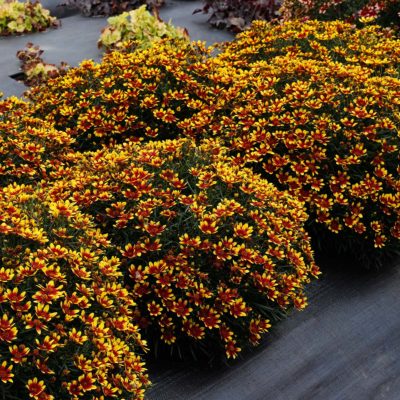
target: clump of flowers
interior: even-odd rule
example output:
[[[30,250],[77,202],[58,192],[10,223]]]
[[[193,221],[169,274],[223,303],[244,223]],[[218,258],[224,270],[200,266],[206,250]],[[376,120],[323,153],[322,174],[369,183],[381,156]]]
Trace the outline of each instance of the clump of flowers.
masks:
[[[220,84],[227,75],[227,64],[232,68],[233,84],[226,79],[229,90],[221,89],[218,101],[221,105],[210,125],[214,133],[226,138],[238,162],[252,162],[257,169],[261,169],[280,186],[307,203],[313,220],[327,227],[330,231],[364,239],[374,248],[399,248],[400,230],[400,174],[399,105],[400,81],[398,74],[400,63],[400,41],[391,33],[373,26],[358,30],[345,22],[291,22],[275,27],[263,22],[255,22],[251,29],[240,35],[236,41],[227,45],[223,53],[212,62],[220,64],[220,74],[215,73],[215,81]]]
[[[106,55],[101,63],[85,61],[77,68],[70,69],[67,74],[50,82],[45,86],[32,89],[29,96],[34,104],[36,116],[45,119],[53,124],[55,128],[64,131],[76,139],[76,148],[82,149],[95,148],[101,143],[108,143],[112,140],[121,142],[125,138],[134,136],[149,139],[173,138],[180,134],[185,126],[185,118],[195,115],[206,120],[207,116],[203,109],[208,99],[202,81],[207,72],[202,62],[206,53],[203,44],[192,44],[183,39],[173,43],[169,40],[163,40],[150,48],[130,54],[115,52]]]
[[[45,178],[52,165],[60,164],[63,156],[74,142],[73,138],[65,132],[55,129],[52,124],[40,118],[32,116],[32,107],[29,103],[14,97],[10,97],[0,101],[0,186],[15,182],[22,183],[27,183]]]
[[[364,0],[360,1],[338,0],[283,0],[282,6],[280,11],[284,20],[289,20],[302,18],[324,20],[336,20],[340,19],[352,22],[368,22],[372,21],[387,26],[400,27],[400,5],[398,0]]]
[[[109,244],[107,237],[98,231],[88,216],[79,212],[77,205],[69,200],[50,200],[44,190],[23,185],[14,184],[0,188],[0,252],[1,256],[0,279],[0,392],[3,399],[28,398],[39,400],[72,399],[103,399],[122,398],[143,399],[148,380],[143,364],[135,350],[146,347],[132,318],[134,303],[128,291],[122,285],[118,258],[107,256]]]
[[[109,18],[107,27],[103,29],[98,42],[98,47],[103,47],[107,50],[123,49],[126,41],[133,42],[133,47],[141,49],[149,47],[155,42],[163,38],[178,39],[188,38],[186,30],[175,27],[169,23],[165,23],[159,18],[158,13],[154,16],[148,12],[145,5],[137,9]]]
[[[30,1],[23,2],[11,0],[0,0],[0,36],[17,35],[30,32],[42,31],[50,27],[57,27],[59,24],[56,18],[51,16],[49,11],[43,8],[39,1],[34,2]]]
[[[134,319],[149,337],[155,336],[168,345],[190,338],[195,342],[220,346],[229,357],[235,357],[245,343],[257,344],[273,322],[281,318],[292,308],[303,309],[307,303],[303,289],[319,272],[314,262],[308,236],[303,227],[307,217],[302,204],[285,192],[280,192],[272,185],[247,169],[232,165],[225,157],[219,143],[207,142],[200,147],[190,140],[182,140],[156,142],[140,145],[129,142],[111,149],[83,155],[75,167],[52,173],[53,182],[47,189],[49,196],[61,199],[71,197],[78,207],[94,217],[100,229],[107,233],[122,263],[121,267],[137,307]]]
[[[57,77],[64,74],[69,67],[67,63],[61,62],[60,67],[53,64],[46,63],[41,56],[44,52],[40,48],[32,43],[27,43],[25,49],[18,51],[16,55],[20,61],[21,69],[24,74],[24,81],[25,85],[30,86],[40,85],[49,79]]]
[[[234,64],[248,70],[246,63],[250,67],[257,62],[266,61],[276,62],[286,55],[297,60],[325,62],[327,66],[333,68],[332,63],[337,63],[338,67],[344,65],[360,69],[361,80],[365,76],[376,76],[389,75],[397,78],[397,70],[399,62],[398,38],[394,32],[375,25],[358,28],[348,23],[341,21],[292,21],[276,25],[260,21],[253,23],[252,28],[239,35],[236,40],[226,45],[226,53],[217,58],[221,64],[223,60],[229,65]]]
[[[372,25],[359,29],[344,22],[297,21],[278,25],[258,22],[223,49],[221,54],[212,58],[206,50],[186,44],[175,46],[168,42],[133,54],[112,53],[100,64],[87,62],[45,87],[31,91],[36,114],[76,139],[76,148],[96,148],[99,144],[120,141],[128,137],[163,139],[182,135],[201,138],[210,134],[223,138],[236,156],[236,163],[253,162],[257,171],[263,170],[277,183],[308,204],[311,221],[316,221],[334,232],[360,240],[371,248],[397,248],[399,239],[398,180],[398,142],[399,40],[393,32]]]

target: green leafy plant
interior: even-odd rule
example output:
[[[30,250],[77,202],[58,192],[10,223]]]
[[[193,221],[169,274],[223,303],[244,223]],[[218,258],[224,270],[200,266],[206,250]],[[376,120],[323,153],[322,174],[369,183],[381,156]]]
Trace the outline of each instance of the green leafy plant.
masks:
[[[0,36],[17,35],[29,32],[42,31],[50,27],[57,27],[59,24],[55,17],[50,16],[50,12],[42,7],[38,1],[32,2],[33,1],[22,2],[11,0],[0,0]]]
[[[69,67],[67,63],[61,62],[60,67],[53,64],[46,63],[41,56],[43,52],[38,46],[33,45],[33,43],[28,43],[24,49],[17,52],[17,57],[20,61],[21,69],[24,74],[24,83],[28,86],[32,86],[39,85],[50,79],[64,74]]]
[[[132,42],[130,47],[139,48],[146,48],[152,45],[154,42],[163,38],[178,39],[188,38],[186,30],[172,26],[170,23],[166,23],[161,20],[157,13],[153,16],[147,10],[146,6],[144,5],[139,8],[108,19],[108,26],[103,29],[98,44],[99,47],[103,47],[108,50],[121,49],[126,46],[125,42]]]

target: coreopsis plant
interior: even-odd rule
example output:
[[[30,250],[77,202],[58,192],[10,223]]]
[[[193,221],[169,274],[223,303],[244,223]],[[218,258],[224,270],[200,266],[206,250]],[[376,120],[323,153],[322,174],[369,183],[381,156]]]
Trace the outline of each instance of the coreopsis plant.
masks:
[[[219,143],[210,141],[199,147],[189,139],[155,142],[142,145],[132,142],[91,153],[82,154],[76,166],[51,173],[52,182],[46,190],[50,196],[64,202],[69,198],[82,210],[95,218],[99,228],[107,233],[121,263],[127,286],[137,305],[137,311],[133,318],[151,340],[160,340],[168,345],[179,344],[186,340],[219,347],[229,357],[235,357],[246,343],[257,344],[262,336],[276,320],[280,319],[292,308],[303,309],[307,304],[303,287],[320,273],[314,262],[308,235],[302,226],[307,219],[303,204],[285,192],[281,192],[250,170],[233,165],[225,156]]]
[[[392,32],[373,26],[358,30],[345,22],[290,22],[276,26],[261,22],[254,23],[251,29],[238,36],[213,62],[220,64],[220,73],[214,72],[215,83],[227,85],[221,88],[215,107],[214,119],[210,122],[211,132],[226,139],[237,158],[237,162],[254,163],[256,169],[263,171],[280,186],[308,204],[311,220],[323,225],[346,241],[348,237],[374,248],[398,249],[400,236],[400,149],[399,128],[400,122],[399,105],[400,81],[398,73],[400,64],[400,41]]]
[[[68,149],[73,145],[74,141],[72,137],[66,133],[55,129],[52,124],[39,118],[32,116],[32,107],[29,103],[14,97],[10,97],[0,101],[0,186],[15,182],[22,183],[27,183],[45,178],[52,166],[60,163],[64,154],[68,153]]]
[[[207,53],[202,44],[192,44],[183,39],[172,43],[170,40],[159,41],[156,46],[130,54],[115,52],[105,55],[101,63],[85,61],[77,68],[70,69],[67,74],[50,82],[45,86],[32,89],[29,95],[36,109],[35,115],[52,123],[56,129],[64,131],[76,140],[75,149],[94,149],[102,143],[113,141],[122,141],[127,137],[135,136],[150,139],[174,138],[181,133],[185,125],[185,118],[196,114],[206,125],[208,116],[203,110],[208,98],[202,82],[207,72],[202,61]]]
[[[125,12],[117,16],[111,17],[107,20],[108,26],[103,29],[98,42],[98,46],[107,50],[123,49],[127,40],[133,42],[133,48],[145,48],[149,47],[163,38],[179,39],[183,39],[188,37],[186,30],[175,27],[169,23],[166,23],[160,19],[157,13],[153,16],[146,8],[146,4],[136,9],[129,12]]]
[[[51,201],[40,185],[35,187],[12,184],[0,189],[0,252],[1,256],[0,279],[0,392],[3,399],[11,400],[17,398],[43,400],[68,399],[143,399],[148,380],[143,364],[135,350],[146,347],[133,318],[134,302],[127,289],[123,287],[118,258],[107,256],[108,238],[98,230],[88,216],[81,213],[75,203],[69,200]]]
[[[29,1],[23,2],[11,0],[0,0],[0,36],[17,35],[30,32],[42,31],[50,27],[57,27],[59,23],[56,18],[51,16],[49,11],[43,8],[39,1]]]
[[[341,19],[351,22],[367,22],[371,21],[386,26],[400,27],[400,4],[398,0],[361,0],[357,1],[341,0],[283,0],[280,12],[284,20],[302,19],[337,20]]]
[[[104,143],[119,142],[128,137],[160,139],[182,135],[201,138],[211,134],[223,138],[236,156],[235,163],[252,162],[257,171],[265,170],[269,177],[308,204],[311,220],[337,232],[346,244],[350,237],[370,248],[394,248],[398,246],[399,227],[398,216],[398,100],[399,40],[393,32],[370,26],[359,29],[343,22],[326,22],[310,21],[289,23],[273,26],[259,21],[215,57],[203,49],[182,42],[176,45],[167,42],[133,54],[112,53],[100,64],[86,62],[63,77],[53,81],[43,88],[33,89],[31,96],[35,109],[35,116],[44,119],[76,140],[74,147],[80,149],[93,149]]]

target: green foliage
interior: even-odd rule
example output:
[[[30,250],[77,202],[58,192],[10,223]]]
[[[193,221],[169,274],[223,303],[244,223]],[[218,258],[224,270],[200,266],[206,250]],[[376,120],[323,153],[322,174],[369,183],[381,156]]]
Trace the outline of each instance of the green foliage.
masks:
[[[24,3],[17,1],[0,0],[0,36],[17,35],[29,32],[42,31],[50,27],[57,27],[59,24],[55,17],[50,16],[49,10],[44,9],[38,1],[34,2],[28,1]]]
[[[41,84],[51,78],[54,78],[64,74],[69,67],[65,62],[61,62],[60,67],[53,64],[46,63],[41,57],[43,50],[29,42],[24,49],[17,52],[17,57],[21,63],[21,68],[24,73],[24,83],[28,86],[33,86]]]
[[[121,48],[124,46],[124,41],[133,42],[133,47],[140,48],[146,48],[150,46],[156,41],[162,38],[179,39],[187,37],[186,31],[175,27],[168,23],[163,22],[158,16],[151,15],[147,10],[145,4],[137,9],[132,11],[123,13],[120,15],[108,18],[108,27],[103,29],[98,43],[98,47],[103,47],[109,50]]]

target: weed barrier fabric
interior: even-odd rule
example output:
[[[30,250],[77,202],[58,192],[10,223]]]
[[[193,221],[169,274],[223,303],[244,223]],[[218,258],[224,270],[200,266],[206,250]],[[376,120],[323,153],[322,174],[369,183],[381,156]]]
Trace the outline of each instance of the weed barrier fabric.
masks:
[[[200,367],[193,362],[172,364],[168,362],[149,366],[153,386],[147,393],[147,400],[292,400],[381,399],[394,400],[400,398],[400,296],[400,258],[380,271],[356,271],[354,266],[341,260],[320,263],[323,275],[309,289],[309,305],[305,311],[293,313],[288,319],[280,323],[265,339],[259,348],[247,353],[242,359],[221,368]]]

